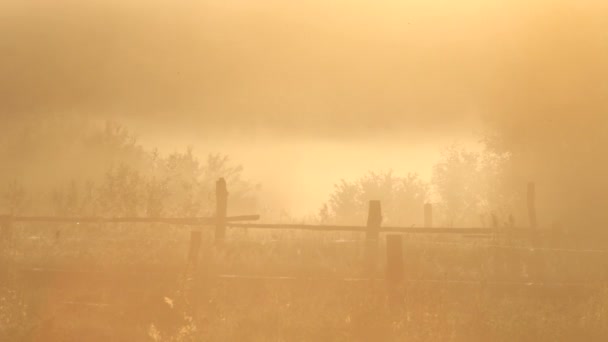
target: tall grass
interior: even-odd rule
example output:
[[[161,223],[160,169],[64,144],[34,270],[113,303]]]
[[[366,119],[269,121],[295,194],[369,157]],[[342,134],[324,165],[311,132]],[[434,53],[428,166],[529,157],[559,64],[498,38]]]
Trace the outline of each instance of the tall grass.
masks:
[[[486,241],[438,237],[406,237],[404,248],[405,273],[408,280],[402,287],[403,301],[395,310],[387,306],[387,294],[384,282],[346,281],[342,279],[365,276],[362,241],[352,234],[296,232],[230,231],[225,248],[214,248],[211,231],[204,230],[200,269],[201,283],[196,289],[196,303],[192,302],[192,290],[185,275],[189,231],[175,227],[140,225],[105,226],[91,225],[68,226],[25,225],[16,227],[16,253],[2,252],[3,264],[14,270],[14,277],[3,277],[0,294],[0,340],[89,341],[125,340],[134,341],[312,341],[380,341],[402,340],[425,341],[541,341],[602,340],[608,336],[608,289],[599,284],[605,280],[606,257],[599,253],[580,254],[543,251],[544,260],[542,277],[532,272],[539,253],[522,248],[502,255]],[[44,284],[24,283],[16,270],[32,267],[132,273],[132,278],[115,277],[108,280],[58,278]],[[497,286],[491,282],[505,280],[519,282],[571,282],[590,283],[585,287]],[[219,274],[292,276],[283,280],[214,278]],[[167,273],[165,277],[145,278],[145,272]],[[450,283],[451,279],[477,282]],[[63,232],[58,239],[54,233],[57,228]],[[500,269],[506,260],[509,267]],[[143,279],[137,280],[141,270]]]

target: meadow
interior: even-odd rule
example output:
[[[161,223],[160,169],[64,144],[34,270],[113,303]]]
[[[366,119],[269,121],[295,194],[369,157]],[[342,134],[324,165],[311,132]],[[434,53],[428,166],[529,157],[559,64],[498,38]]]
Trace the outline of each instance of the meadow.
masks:
[[[16,226],[11,244],[3,244],[0,302],[0,340],[7,341],[245,341],[389,341],[402,340],[425,341],[568,341],[575,340],[598,341],[608,338],[608,290],[606,286],[608,257],[598,249],[582,249],[591,242],[571,238],[546,238],[532,250],[528,241],[502,241],[489,238],[431,235],[404,235],[405,281],[399,286],[400,300],[398,305],[389,304],[387,284],[383,279],[384,258],[380,258],[375,280],[366,280],[363,234],[350,233],[229,230],[225,246],[214,246],[212,230],[204,228],[200,259],[195,271],[189,269],[187,259],[190,229],[166,225],[52,224],[21,224]],[[385,249],[381,238],[381,257]]]

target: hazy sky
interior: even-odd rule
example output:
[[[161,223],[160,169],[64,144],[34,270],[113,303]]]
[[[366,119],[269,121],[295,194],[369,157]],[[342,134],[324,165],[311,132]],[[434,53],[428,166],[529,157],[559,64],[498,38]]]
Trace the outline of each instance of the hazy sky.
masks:
[[[129,124],[147,142],[168,150],[190,144],[202,152],[228,152],[238,161],[242,160],[255,176],[267,170],[251,161],[284,165],[291,178],[276,183],[298,183],[300,173],[323,177],[323,167],[329,167],[332,181],[318,181],[324,189],[337,177],[363,173],[366,168],[394,168],[403,172],[410,169],[428,174],[440,147],[455,139],[471,145],[485,132],[481,123],[489,118],[536,115],[548,108],[596,108],[608,92],[606,59],[608,48],[608,2],[601,0],[573,1],[547,0],[414,0],[255,1],[233,0],[176,1],[160,0],[53,0],[4,0],[0,2],[0,116],[7,117],[75,113],[103,119],[116,118]]]
[[[605,49],[607,3],[600,0],[570,2],[555,0],[515,1],[511,0],[315,1],[286,2],[273,0],[237,1],[95,0],[91,1],[59,0],[51,1],[5,0],[0,3],[0,90],[2,115],[63,112],[69,111],[92,115],[144,118],[148,121],[202,130],[211,127],[275,127],[292,135],[296,132],[330,137],[377,132],[403,134],[403,129],[433,131],[468,127],[473,119],[493,112],[523,86],[577,81],[572,76],[585,70],[584,79],[601,63],[602,54],[588,55],[595,48]],[[584,69],[573,61],[583,44]],[[539,69],[531,73],[540,63],[548,67]],[[526,89],[528,95],[536,89]]]
[[[105,116],[112,115],[144,118],[189,127],[196,123],[202,126],[230,124],[272,126],[330,136],[403,127],[430,129],[458,125],[459,121],[482,110],[480,100],[484,85],[512,40],[519,40],[530,13],[520,13],[508,2],[474,1],[330,1],[307,1],[288,4],[278,1],[60,1],[4,0],[0,6],[0,38],[3,114],[44,113],[71,111]]]

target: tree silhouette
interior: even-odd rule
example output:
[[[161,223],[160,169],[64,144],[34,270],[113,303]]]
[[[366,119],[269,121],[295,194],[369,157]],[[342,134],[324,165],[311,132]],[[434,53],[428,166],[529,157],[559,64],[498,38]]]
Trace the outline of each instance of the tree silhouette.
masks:
[[[395,176],[391,170],[386,172],[370,172],[360,178],[353,181],[343,180],[335,186],[334,190],[329,199],[323,206],[319,214],[321,221],[345,224],[361,224],[366,222],[368,202],[372,200],[380,200],[382,205],[384,224],[403,224],[410,225],[422,222],[423,205],[429,196],[429,186],[415,174],[409,174],[404,177]]]

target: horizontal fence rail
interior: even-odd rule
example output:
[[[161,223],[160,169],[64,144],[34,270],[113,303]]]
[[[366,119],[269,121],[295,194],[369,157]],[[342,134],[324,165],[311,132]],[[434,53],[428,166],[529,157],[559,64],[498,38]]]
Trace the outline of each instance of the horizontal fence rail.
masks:
[[[19,276],[25,278],[70,276],[70,278],[82,277],[83,278],[89,277],[94,278],[105,277],[109,279],[126,278],[168,279],[178,276],[179,272],[172,273],[162,272],[139,272],[135,271],[121,272],[86,270],[80,270],[49,268],[24,268],[18,270]],[[558,281],[520,280],[499,280],[483,279],[475,280],[471,279],[409,278],[398,280],[405,283],[429,283],[450,285],[451,284],[488,285],[506,285],[528,287],[603,287],[608,285],[608,282],[602,280],[578,282]],[[356,282],[385,281],[385,278],[377,277],[312,277],[308,276],[237,274],[215,274],[202,277],[207,279],[226,280],[257,280],[280,281],[325,281]]]
[[[396,233],[419,234],[485,234],[489,235],[494,234],[508,234],[523,235],[547,232],[552,230],[538,229],[532,230],[528,228],[494,228],[472,227],[407,227],[401,227],[381,226],[376,230],[380,233]],[[233,228],[256,229],[295,230],[322,231],[362,232],[368,232],[370,227],[364,226],[338,225],[318,225],[296,224],[271,224],[261,223],[257,224],[253,223],[228,223],[227,227]]]
[[[179,225],[213,225],[217,224],[219,220],[214,217],[201,217],[179,218],[131,217],[83,217],[39,216],[1,216],[0,221],[9,222],[38,223],[75,223],[73,224],[86,223],[157,223]],[[222,220],[226,222],[241,221],[253,221],[261,219],[259,215],[241,215],[223,218]]]
[[[323,225],[276,223],[232,223],[240,221],[256,221],[260,219],[260,215],[241,215],[227,217],[221,220],[214,217],[174,218],[118,217],[72,217],[50,216],[1,216],[0,221],[12,223],[62,223],[83,224],[106,223],[152,223],[193,226],[213,226],[224,221],[227,228],[260,229],[289,230],[328,231],[351,232],[367,232],[370,228],[366,226],[344,225]],[[479,234],[483,235],[500,234],[508,234],[523,235],[535,233],[552,232],[552,230],[545,229],[513,228],[456,227],[415,227],[381,226],[376,229],[380,233],[434,234]]]

